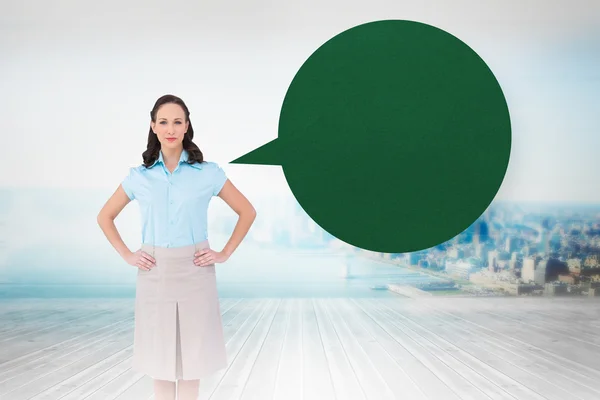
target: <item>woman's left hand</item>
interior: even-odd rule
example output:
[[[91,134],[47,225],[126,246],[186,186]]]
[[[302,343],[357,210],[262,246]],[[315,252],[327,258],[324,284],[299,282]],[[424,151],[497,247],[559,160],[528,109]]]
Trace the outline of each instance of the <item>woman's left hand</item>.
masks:
[[[221,252],[217,252],[209,248],[205,248],[207,249],[202,249],[196,252],[195,255],[194,264],[197,266],[207,266],[218,263],[224,263],[228,259],[227,255]]]

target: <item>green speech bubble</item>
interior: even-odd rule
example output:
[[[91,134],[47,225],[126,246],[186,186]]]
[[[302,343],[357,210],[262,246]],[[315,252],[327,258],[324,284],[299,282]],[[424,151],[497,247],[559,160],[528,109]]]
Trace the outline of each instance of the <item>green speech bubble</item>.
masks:
[[[451,239],[469,227],[490,205],[503,181],[509,163],[511,144],[511,125],[508,107],[501,88],[490,68],[471,48],[451,34],[426,24],[401,20],[384,20],[359,25],[337,35],[318,48],[304,63],[290,84],[280,114],[278,138],[233,161],[237,164],[281,165],[295,198],[311,218],[326,231],[346,243],[367,250],[390,253],[410,252],[429,248]]]

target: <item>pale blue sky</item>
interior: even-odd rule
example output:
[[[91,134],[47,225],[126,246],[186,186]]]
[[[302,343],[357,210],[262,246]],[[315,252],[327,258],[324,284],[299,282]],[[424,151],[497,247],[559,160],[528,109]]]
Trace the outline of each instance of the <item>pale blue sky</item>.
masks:
[[[190,104],[198,142],[209,159],[223,164],[275,138],[281,102],[292,78],[305,59],[319,46],[334,35],[357,24],[387,18],[413,19],[440,27],[464,40],[487,61],[505,90],[513,118],[514,142],[508,174],[498,195],[498,199],[552,201],[600,201],[598,158],[593,153],[597,147],[600,123],[592,102],[598,98],[600,66],[597,48],[581,46],[583,42],[600,36],[589,27],[600,25],[600,5],[584,0],[537,2],[508,1],[483,3],[473,0],[464,0],[448,4],[443,0],[398,2],[378,0],[366,2],[331,0],[276,3],[260,1],[227,3],[145,2],[143,7],[135,7],[136,2],[109,1],[102,6],[68,1],[50,5],[40,0],[7,4],[0,21],[0,86],[7,95],[0,99],[0,112],[5,164],[20,166],[0,176],[0,186],[115,188],[131,165],[139,164],[148,129],[148,113],[155,99],[165,93],[176,93]],[[289,189],[280,168],[224,165],[229,175],[251,198],[289,194]]]
[[[566,38],[553,44],[547,43],[535,52],[535,56],[526,61],[520,77],[511,84],[512,80],[507,80],[507,86],[511,85],[514,100],[512,111],[514,122],[514,141],[511,162],[507,178],[500,194],[509,199],[522,200],[600,202],[600,162],[595,149],[600,148],[600,94],[600,39],[591,30],[587,36]]]

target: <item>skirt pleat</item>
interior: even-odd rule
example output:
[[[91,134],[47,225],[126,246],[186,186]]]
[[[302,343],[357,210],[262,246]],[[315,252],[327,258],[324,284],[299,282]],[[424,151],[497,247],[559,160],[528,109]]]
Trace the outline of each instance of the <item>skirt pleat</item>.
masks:
[[[155,379],[174,381],[181,379],[190,380],[203,378],[227,366],[226,346],[224,338],[221,314],[217,290],[215,265],[199,267],[192,262],[196,250],[208,247],[208,240],[195,245],[176,248],[166,248],[143,245],[142,250],[150,254],[154,253],[157,265],[149,271],[138,270],[136,285],[134,346],[132,369],[145,374]]]

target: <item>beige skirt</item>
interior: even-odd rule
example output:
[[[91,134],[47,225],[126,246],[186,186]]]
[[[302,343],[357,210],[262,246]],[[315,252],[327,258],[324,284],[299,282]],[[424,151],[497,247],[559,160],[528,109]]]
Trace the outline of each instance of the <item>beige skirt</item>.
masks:
[[[154,247],[147,245],[142,246],[142,250],[155,256],[156,266],[149,271],[139,270],[137,274],[135,308],[135,327],[132,370],[146,374],[155,379],[174,381],[181,379],[187,380],[200,379],[227,366],[227,358],[216,281],[215,265],[200,267],[193,264],[194,254],[197,250],[210,246],[207,240],[192,246],[173,248]]]

